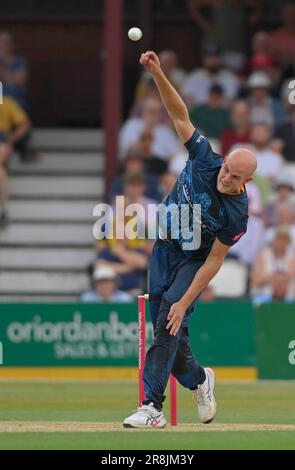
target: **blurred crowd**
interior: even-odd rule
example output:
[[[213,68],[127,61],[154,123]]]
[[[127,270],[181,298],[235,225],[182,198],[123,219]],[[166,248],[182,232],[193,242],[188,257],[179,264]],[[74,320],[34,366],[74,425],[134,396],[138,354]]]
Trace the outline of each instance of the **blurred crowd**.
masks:
[[[0,229],[5,228],[9,220],[7,210],[8,192],[8,179],[7,168],[8,162],[14,150],[19,154],[22,161],[28,161],[35,157],[29,147],[31,124],[28,112],[27,85],[28,75],[28,68],[26,60],[17,54],[13,38],[11,34],[5,31],[0,31],[0,73],[1,91],[0,116]]]
[[[190,72],[182,69],[180,59],[173,50],[161,51],[159,55],[164,72],[186,102],[192,122],[208,138],[214,151],[224,157],[237,146],[249,147],[256,153],[258,166],[254,181],[247,185],[249,204],[249,218],[248,231],[230,251],[225,263],[221,290],[214,282],[202,295],[203,302],[219,297],[234,295],[233,279],[241,280],[238,292],[239,297],[251,297],[256,304],[274,300],[293,301],[295,296],[295,8],[294,2],[286,2],[282,9],[281,26],[269,32],[259,30],[259,2],[244,2],[232,0],[217,2],[208,2],[212,8],[211,15],[205,17],[200,6],[201,2],[190,0],[188,4],[192,18],[203,33],[202,50],[202,63]],[[135,91],[134,102],[128,119],[124,122],[119,135],[119,155],[121,166],[120,176],[113,182],[108,202],[114,204],[115,195],[125,195],[125,204],[140,203],[146,209],[149,203],[159,203],[172,188],[187,159],[187,152],[178,140],[171,122],[159,98],[158,92],[150,75],[143,71]],[[82,295],[82,300],[115,300],[130,301],[135,294],[142,293],[146,288],[146,273],[153,242],[148,240],[135,238],[131,240],[110,238],[97,243],[97,255],[93,273],[94,291]],[[251,38],[250,53],[245,53],[249,47],[243,34],[246,25],[245,4],[252,9],[246,19],[257,27]],[[117,224],[132,223],[132,215],[124,220],[116,220]]]

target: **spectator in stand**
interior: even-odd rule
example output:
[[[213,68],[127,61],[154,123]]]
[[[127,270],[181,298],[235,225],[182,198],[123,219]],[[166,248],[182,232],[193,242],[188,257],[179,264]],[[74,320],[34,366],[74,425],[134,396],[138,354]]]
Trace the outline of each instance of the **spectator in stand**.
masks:
[[[3,102],[0,106],[0,132],[6,136],[7,141],[16,151],[20,152],[21,161],[26,161],[30,156],[30,152],[28,148],[30,136],[29,133],[31,128],[31,124],[28,116],[12,98],[3,96]]]
[[[119,141],[120,154],[123,158],[131,146],[136,145],[144,132],[149,131],[152,135],[153,139],[152,146],[152,154],[166,161],[178,150],[179,144],[175,132],[167,126],[161,123],[161,103],[158,99],[150,98],[144,102],[143,118],[129,118],[124,124],[120,132]]]
[[[231,148],[235,145],[243,146],[250,143],[250,134],[251,128],[250,113],[250,109],[246,101],[240,99],[235,101],[234,101],[231,107],[231,119],[232,127],[227,129],[222,133],[221,138],[221,150],[222,156],[226,156],[230,152]]]
[[[145,130],[141,135],[139,140],[135,146],[139,152],[141,152],[144,157],[146,170],[150,175],[160,176],[166,172],[168,167],[167,161],[165,161],[157,156],[153,154],[153,147],[152,149],[153,141],[153,136],[151,131]]]
[[[260,176],[267,179],[271,183],[277,176],[283,167],[284,161],[281,155],[275,152],[271,148],[271,138],[272,136],[270,127],[265,123],[258,123],[253,125],[251,133],[251,141],[253,146],[253,150],[256,156],[257,160],[257,168],[256,173]]]
[[[1,103],[0,114],[0,132],[5,135],[7,140],[15,149],[21,153],[21,158],[25,159],[28,152],[29,134],[31,124],[27,114],[15,100],[4,93],[3,102]],[[6,75],[5,65],[3,61],[0,61],[0,82],[4,83]],[[5,93],[5,86],[4,91]]]
[[[282,147],[282,151],[284,156],[286,160],[291,162],[295,162],[295,105],[290,106],[290,113],[288,117],[284,123],[277,127],[275,134],[275,137],[280,140]]]
[[[213,84],[210,89],[208,102],[202,105],[194,106],[190,111],[190,118],[193,124],[201,130],[205,134],[207,138],[214,138],[219,139],[221,134],[229,125],[230,121],[228,108],[224,104],[224,99],[223,90],[221,86],[217,84]]]
[[[251,57],[250,63],[250,67],[251,73],[260,72],[267,76],[270,79],[271,85],[270,91],[272,96],[279,96],[280,92],[282,71],[278,64],[271,56],[266,54],[267,55],[255,55]]]
[[[209,46],[204,50],[203,63],[203,68],[197,69],[189,74],[183,85],[182,93],[187,103],[189,108],[207,103],[208,102],[210,90],[213,84],[219,84],[224,91],[226,101],[229,102],[237,96],[240,85],[239,80],[236,75],[222,67],[221,48],[214,46]]]
[[[259,19],[261,14],[261,7],[260,2],[248,2],[237,0],[225,0],[202,2],[199,0],[188,0],[188,7],[191,17],[198,27],[203,33],[203,39],[202,43],[206,45],[211,44],[218,44],[224,49],[223,58],[225,65],[236,70],[240,69],[244,63],[247,46],[247,42],[248,28],[255,25]],[[205,5],[206,10],[202,9]]]
[[[278,62],[272,57],[269,51],[269,34],[263,31],[258,31],[253,34],[252,41],[252,52],[251,56],[247,65],[246,76],[253,72],[258,71],[265,73],[270,79],[272,84],[272,90],[277,97],[279,90],[279,83],[281,76],[282,72]]]
[[[129,174],[124,177],[124,188],[123,192],[125,207],[129,206],[132,204],[136,204],[142,208],[143,212],[139,214],[137,223],[142,229],[142,233],[145,233],[145,227],[146,227],[149,215],[154,215],[148,210],[156,207],[157,202],[155,199],[147,198],[145,195],[145,178],[143,174]],[[151,220],[148,222],[152,222]]]
[[[295,249],[295,206],[290,203],[290,201],[282,201],[277,204],[276,211],[276,221],[278,226],[282,225],[288,228],[290,237],[291,244]],[[266,230],[265,235],[265,240],[267,243],[273,240],[276,228],[272,227]]]
[[[295,5],[293,1],[289,1],[283,5],[282,10],[282,26],[276,30],[270,33],[269,42],[269,49],[273,57],[280,63],[282,67],[286,67],[290,64],[294,62],[295,40]]]
[[[275,236],[271,244],[263,248],[258,255],[251,275],[251,294],[252,298],[259,296],[272,296],[272,278],[275,272],[282,271],[286,273],[290,279],[294,281],[295,267],[295,260],[294,249],[292,248],[289,227],[281,226],[276,229]],[[294,282],[292,282],[289,287],[289,293],[294,292]]]
[[[251,111],[251,120],[253,123],[264,122],[273,129],[284,122],[286,115],[282,105],[278,99],[271,97],[270,92],[270,88],[272,84],[270,78],[264,73],[259,71],[257,72],[253,72],[250,76],[247,83],[250,93],[248,101]]]
[[[28,69],[27,63],[25,59],[15,54],[15,44],[12,36],[9,32],[3,31],[0,34],[0,58],[4,71],[2,79],[4,90],[4,95],[9,96],[15,100],[22,109],[27,109],[28,105],[27,100],[27,91]]]
[[[147,224],[149,221],[149,229],[153,230],[152,222],[156,222],[156,201],[149,199],[144,196],[145,187],[143,175],[133,174],[135,175],[127,175],[124,180],[124,203],[123,220],[121,220],[121,213],[116,211],[116,207],[114,207],[114,216],[115,224],[112,220],[106,227],[106,239],[98,242],[97,267],[106,264],[112,268],[119,277],[119,288],[134,294],[142,292],[145,284],[145,278],[149,255],[151,251],[152,243],[147,237]],[[140,211],[134,217],[134,205],[130,215],[128,213],[131,204],[137,204]],[[115,235],[121,232],[124,236],[120,238]],[[156,236],[156,229],[153,234]]]
[[[8,222],[7,204],[8,198],[8,177],[6,169],[6,165],[9,158],[12,152],[12,148],[10,144],[9,144],[7,140],[7,136],[0,131],[0,229],[5,228]]]
[[[144,175],[145,189],[144,194],[147,198],[154,199],[159,203],[161,199],[161,195],[159,191],[159,184],[158,179],[156,176],[145,171],[145,161],[144,156],[141,151],[134,147],[129,149],[123,162],[122,163],[123,174],[117,177],[113,182],[111,188],[111,192],[110,199],[112,202],[116,195],[122,195],[124,191],[124,179],[129,175]]]
[[[265,303],[276,302],[293,303],[295,298],[293,293],[290,287],[292,281],[289,276],[287,272],[283,271],[275,271],[271,277],[270,282],[270,289],[268,293],[264,294],[260,294],[254,295],[252,299],[255,305],[260,305]]]
[[[115,272],[110,266],[102,266],[94,270],[93,279],[96,288],[92,291],[86,292],[81,295],[80,301],[84,303],[93,303],[100,302],[98,303],[109,302],[128,303],[133,301],[133,297],[126,292],[121,291],[117,288],[118,280],[117,276]]]
[[[247,266],[252,266],[256,260],[257,254],[261,249],[263,245],[264,231],[264,225],[262,217],[262,205],[259,191],[254,184],[251,182],[247,184],[247,190],[249,209],[249,216],[247,230],[246,234],[233,246],[229,249],[229,254],[235,256]]]
[[[284,174],[278,176],[274,183],[274,194],[272,194],[268,202],[265,206],[263,212],[263,216],[265,223],[266,228],[273,227],[277,226],[279,224],[278,217],[278,208],[280,204],[286,202],[295,208],[295,187],[294,182],[291,176],[286,173],[282,173]]]
[[[136,295],[142,292],[145,284],[145,273],[148,263],[148,257],[144,248],[140,243],[135,243],[135,240],[129,240],[125,238],[124,240],[119,239],[107,240],[105,243],[101,242],[99,246],[96,263],[96,268],[103,266],[107,266],[113,269],[118,277],[118,288],[128,292],[132,295]]]

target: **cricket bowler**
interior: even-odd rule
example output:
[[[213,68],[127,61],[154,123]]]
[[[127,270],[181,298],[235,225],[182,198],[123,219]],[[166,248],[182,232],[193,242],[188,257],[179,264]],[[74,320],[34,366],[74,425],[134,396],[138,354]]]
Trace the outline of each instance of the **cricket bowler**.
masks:
[[[163,428],[167,423],[162,410],[165,390],[171,372],[182,386],[191,390],[196,400],[199,417],[202,423],[209,423],[214,419],[217,409],[214,395],[215,377],[212,369],[202,367],[195,358],[189,346],[188,320],[194,310],[196,300],[220,269],[230,246],[234,245],[247,230],[248,204],[245,184],[251,180],[257,165],[256,158],[252,152],[244,148],[238,148],[222,159],[219,155],[213,152],[207,139],[195,129],[190,120],[186,105],[162,71],[159,59],[155,52],[149,51],[141,55],[140,62],[152,76],[159,91],[163,103],[174,124],[177,134],[188,150],[188,160],[173,189],[164,202],[168,209],[172,205],[181,211],[183,206],[193,207],[198,204],[201,209],[201,218],[194,217],[193,209],[188,219],[192,232],[197,224],[201,233],[199,246],[195,249],[187,249],[181,230],[178,240],[171,236],[173,228],[168,226],[166,238],[160,235],[154,246],[151,260],[149,288],[150,309],[154,330],[154,341],[147,353],[144,372],[145,399],[136,412],[124,420],[123,426],[128,428]],[[173,217],[169,217],[168,225],[173,223]]]

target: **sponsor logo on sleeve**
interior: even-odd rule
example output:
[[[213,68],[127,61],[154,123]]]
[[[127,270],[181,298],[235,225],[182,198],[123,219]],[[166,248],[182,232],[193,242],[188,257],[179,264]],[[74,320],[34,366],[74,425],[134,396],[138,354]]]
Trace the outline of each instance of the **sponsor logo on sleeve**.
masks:
[[[197,143],[200,143],[201,141],[205,139],[206,138],[202,135],[200,135],[196,140]]]
[[[233,241],[237,241],[243,236],[245,232],[244,231],[238,234],[232,238]]]

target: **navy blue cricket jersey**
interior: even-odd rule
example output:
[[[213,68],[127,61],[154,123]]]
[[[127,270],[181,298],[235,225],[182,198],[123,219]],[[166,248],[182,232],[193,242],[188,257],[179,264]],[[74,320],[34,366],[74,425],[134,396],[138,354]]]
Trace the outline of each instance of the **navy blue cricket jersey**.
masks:
[[[207,139],[196,130],[195,130],[190,140],[185,144],[189,154],[188,160],[173,189],[163,203],[170,209],[166,217],[167,229],[167,238],[173,238],[175,243],[182,249],[187,256],[196,259],[205,259],[208,255],[216,238],[226,245],[233,246],[247,230],[248,212],[248,201],[246,190],[237,195],[229,195],[221,193],[217,190],[217,177],[223,161],[221,157],[213,151]],[[193,243],[188,251],[184,248],[189,240],[186,232],[182,234],[185,223],[187,225],[186,230],[199,232],[201,243],[197,249],[192,249]],[[201,208],[201,220],[194,210],[194,204],[199,204]],[[183,211],[182,225],[175,222],[181,211]],[[160,238],[166,238],[161,230],[163,226],[160,215]]]

